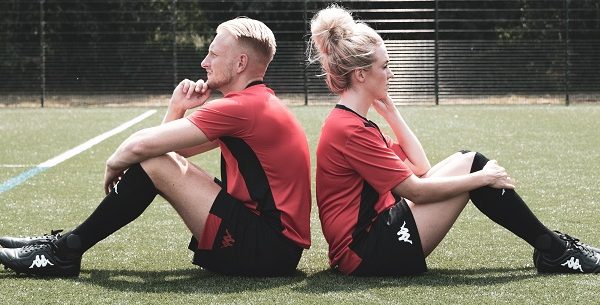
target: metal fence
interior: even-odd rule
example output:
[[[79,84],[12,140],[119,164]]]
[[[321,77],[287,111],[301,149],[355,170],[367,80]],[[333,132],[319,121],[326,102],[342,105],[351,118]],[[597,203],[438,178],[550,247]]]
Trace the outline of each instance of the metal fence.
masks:
[[[29,103],[44,105],[55,102],[75,104],[145,102],[164,99],[181,79],[206,77],[200,65],[216,26],[223,21],[241,15],[261,20],[274,30],[278,43],[278,50],[265,81],[279,93],[300,104],[328,103],[334,100],[326,88],[318,66],[307,66],[305,53],[310,21],[315,12],[327,6],[329,1],[268,1],[114,0],[3,0],[0,5],[0,104]],[[397,102],[432,104],[455,103],[551,103],[594,102],[600,100],[600,0],[374,0],[337,2],[377,30],[385,39],[391,58],[391,68],[395,73],[390,92]]]

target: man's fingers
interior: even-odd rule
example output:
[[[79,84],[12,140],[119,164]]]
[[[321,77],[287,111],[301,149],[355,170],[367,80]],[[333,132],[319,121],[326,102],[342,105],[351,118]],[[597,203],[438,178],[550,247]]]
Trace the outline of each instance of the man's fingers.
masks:
[[[184,79],[184,80],[180,82],[180,86],[182,87],[182,91],[184,94],[188,92],[189,88],[189,81],[188,79]]]
[[[209,91],[210,87],[209,89],[208,83],[201,79],[200,78],[197,82],[197,88],[199,88],[198,92],[202,94],[204,94]]]
[[[195,88],[196,84],[192,81],[188,81],[189,87],[190,90],[187,91],[186,98],[189,99],[190,99],[193,94],[194,93],[196,89]]]

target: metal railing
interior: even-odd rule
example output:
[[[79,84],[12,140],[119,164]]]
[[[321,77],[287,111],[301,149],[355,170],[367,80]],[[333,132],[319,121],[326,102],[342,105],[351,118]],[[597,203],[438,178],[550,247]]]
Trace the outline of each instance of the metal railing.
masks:
[[[301,0],[275,1],[203,1],[181,0],[149,1],[91,0],[4,0],[0,5],[0,104],[39,103],[42,107],[49,102],[68,101],[74,104],[144,102],[154,96],[168,95],[180,79],[206,77],[200,65],[216,26],[224,20],[243,15],[261,20],[274,30],[278,43],[278,50],[265,81],[280,94],[292,96],[291,100],[301,104],[330,103],[333,99],[320,75],[320,67],[306,64],[306,51],[310,19],[316,11],[327,6],[329,2]],[[600,101],[600,19],[600,0],[464,0],[358,1],[338,2],[377,30],[385,38],[394,74],[390,94],[400,103],[440,104],[449,103],[561,103]]]

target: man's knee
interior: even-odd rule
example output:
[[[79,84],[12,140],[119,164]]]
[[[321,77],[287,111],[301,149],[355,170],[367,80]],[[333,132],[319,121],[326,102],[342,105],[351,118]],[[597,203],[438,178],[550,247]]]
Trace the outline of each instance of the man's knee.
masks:
[[[152,178],[158,175],[166,173],[171,173],[175,170],[179,170],[185,167],[189,166],[188,160],[176,153],[168,153],[163,155],[155,157],[145,160],[140,163],[145,172]]]

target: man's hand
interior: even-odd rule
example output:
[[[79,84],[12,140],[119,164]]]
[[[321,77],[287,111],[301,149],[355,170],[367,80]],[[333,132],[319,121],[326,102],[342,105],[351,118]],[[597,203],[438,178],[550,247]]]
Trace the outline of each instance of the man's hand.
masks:
[[[186,79],[181,81],[178,86],[174,90],[172,96],[169,103],[169,107],[179,111],[183,111],[200,106],[205,103],[210,96],[211,95],[211,91],[207,84],[201,79],[196,82]]]
[[[107,162],[106,170],[105,168],[104,186],[105,194],[108,194],[111,190],[120,180],[125,170],[123,169],[118,169],[111,167]]]

